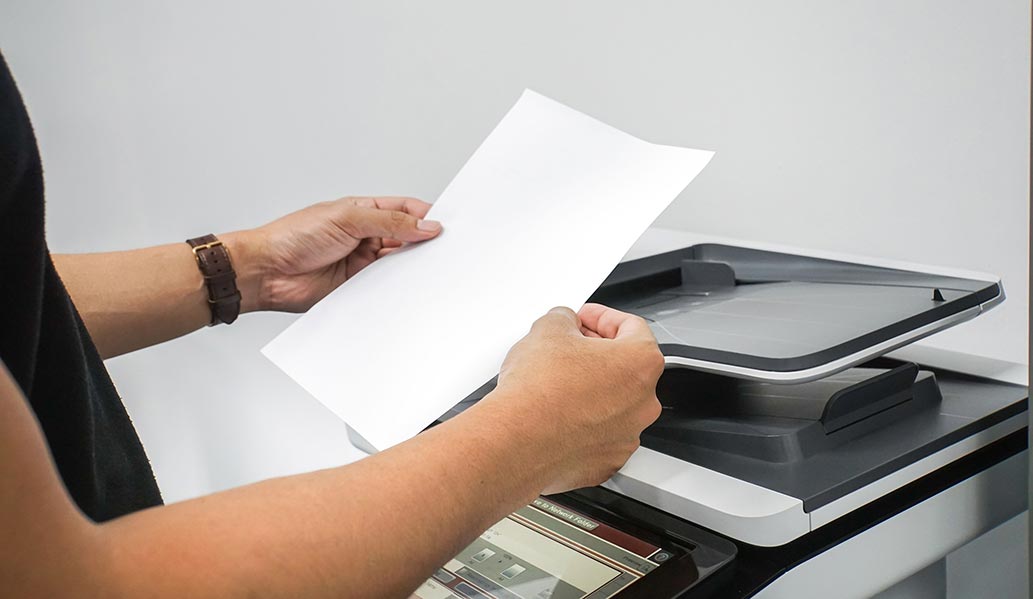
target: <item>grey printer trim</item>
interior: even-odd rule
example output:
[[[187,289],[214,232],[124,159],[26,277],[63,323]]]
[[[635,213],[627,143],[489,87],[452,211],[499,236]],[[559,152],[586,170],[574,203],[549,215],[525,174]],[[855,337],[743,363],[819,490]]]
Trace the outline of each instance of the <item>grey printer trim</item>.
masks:
[[[722,474],[646,448],[639,448],[625,466],[603,486],[720,533],[750,544],[770,547],[784,545],[862,506],[1026,426],[1027,415],[1023,411],[987,429],[980,431],[809,513],[805,512],[802,500]]]
[[[802,500],[729,476],[702,467],[641,446],[616,475],[602,485],[607,488],[719,533],[751,544],[763,546],[779,546],[806,534],[811,530],[810,518],[803,508]]]
[[[867,504],[908,483],[945,466],[950,463],[1025,427],[1027,423],[1027,414],[1023,412],[1015,415],[1006,420],[963,439],[952,445],[890,474],[869,485],[810,512],[812,531]]]

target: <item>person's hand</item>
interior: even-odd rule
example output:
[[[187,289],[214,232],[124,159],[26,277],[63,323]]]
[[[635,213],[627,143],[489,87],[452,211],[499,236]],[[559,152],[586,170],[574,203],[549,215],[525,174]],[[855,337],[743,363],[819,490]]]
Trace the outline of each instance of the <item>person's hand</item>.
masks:
[[[404,197],[348,197],[339,200],[317,204],[290,214],[256,229],[220,236],[227,245],[234,263],[242,296],[242,311],[271,310],[294,312],[304,311],[371,263],[407,243],[424,241],[439,235],[441,223],[423,219],[431,205],[417,199]]]
[[[545,494],[599,484],[619,470],[638,446],[640,433],[660,416],[661,406],[656,396],[656,385],[664,367],[664,360],[653,335],[645,321],[638,317],[596,304],[587,304],[576,314],[568,308],[555,308],[535,322],[529,334],[513,347],[502,365],[496,389],[477,405],[482,409],[500,410],[515,428],[520,428],[526,443],[537,443],[540,449]]]

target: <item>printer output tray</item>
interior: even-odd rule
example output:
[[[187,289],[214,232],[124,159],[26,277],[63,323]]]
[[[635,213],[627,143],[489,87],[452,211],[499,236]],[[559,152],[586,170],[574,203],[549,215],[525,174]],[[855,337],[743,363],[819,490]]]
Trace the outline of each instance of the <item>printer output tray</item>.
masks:
[[[1001,282],[939,275],[717,244],[706,243],[619,264],[591,299],[647,318],[669,364],[741,378],[790,383],[820,379],[974,317],[1005,299]]]

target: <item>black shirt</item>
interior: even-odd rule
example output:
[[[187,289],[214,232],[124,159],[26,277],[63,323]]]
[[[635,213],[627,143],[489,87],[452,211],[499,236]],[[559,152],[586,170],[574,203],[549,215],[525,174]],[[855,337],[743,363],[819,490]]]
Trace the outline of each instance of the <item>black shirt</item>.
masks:
[[[144,450],[99,355],[52,262],[44,236],[44,207],[42,168],[31,123],[4,58],[0,54],[0,358],[22,390],[39,421],[64,484],[82,512],[97,522],[161,503],[161,497]]]

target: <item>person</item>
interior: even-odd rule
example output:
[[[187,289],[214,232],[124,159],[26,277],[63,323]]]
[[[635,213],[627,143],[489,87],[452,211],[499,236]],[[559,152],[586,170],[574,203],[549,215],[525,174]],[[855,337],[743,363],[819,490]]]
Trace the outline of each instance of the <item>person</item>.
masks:
[[[599,305],[553,309],[536,321],[504,359],[495,391],[466,412],[392,448],[346,466],[275,479],[164,507],[143,448],[101,360],[158,343],[241,313],[259,310],[303,311],[366,266],[404,244],[432,242],[442,225],[425,218],[430,205],[408,197],[347,198],[315,205],[257,228],[219,235],[220,245],[200,249],[227,251],[238,291],[217,297],[208,286],[190,245],[177,243],[133,251],[80,255],[50,255],[44,238],[42,169],[30,122],[10,71],[0,54],[0,431],[0,588],[11,597],[403,597],[494,522],[540,495],[601,483],[617,471],[637,447],[640,434],[661,412],[654,390],[664,362],[648,326],[639,318]]]

